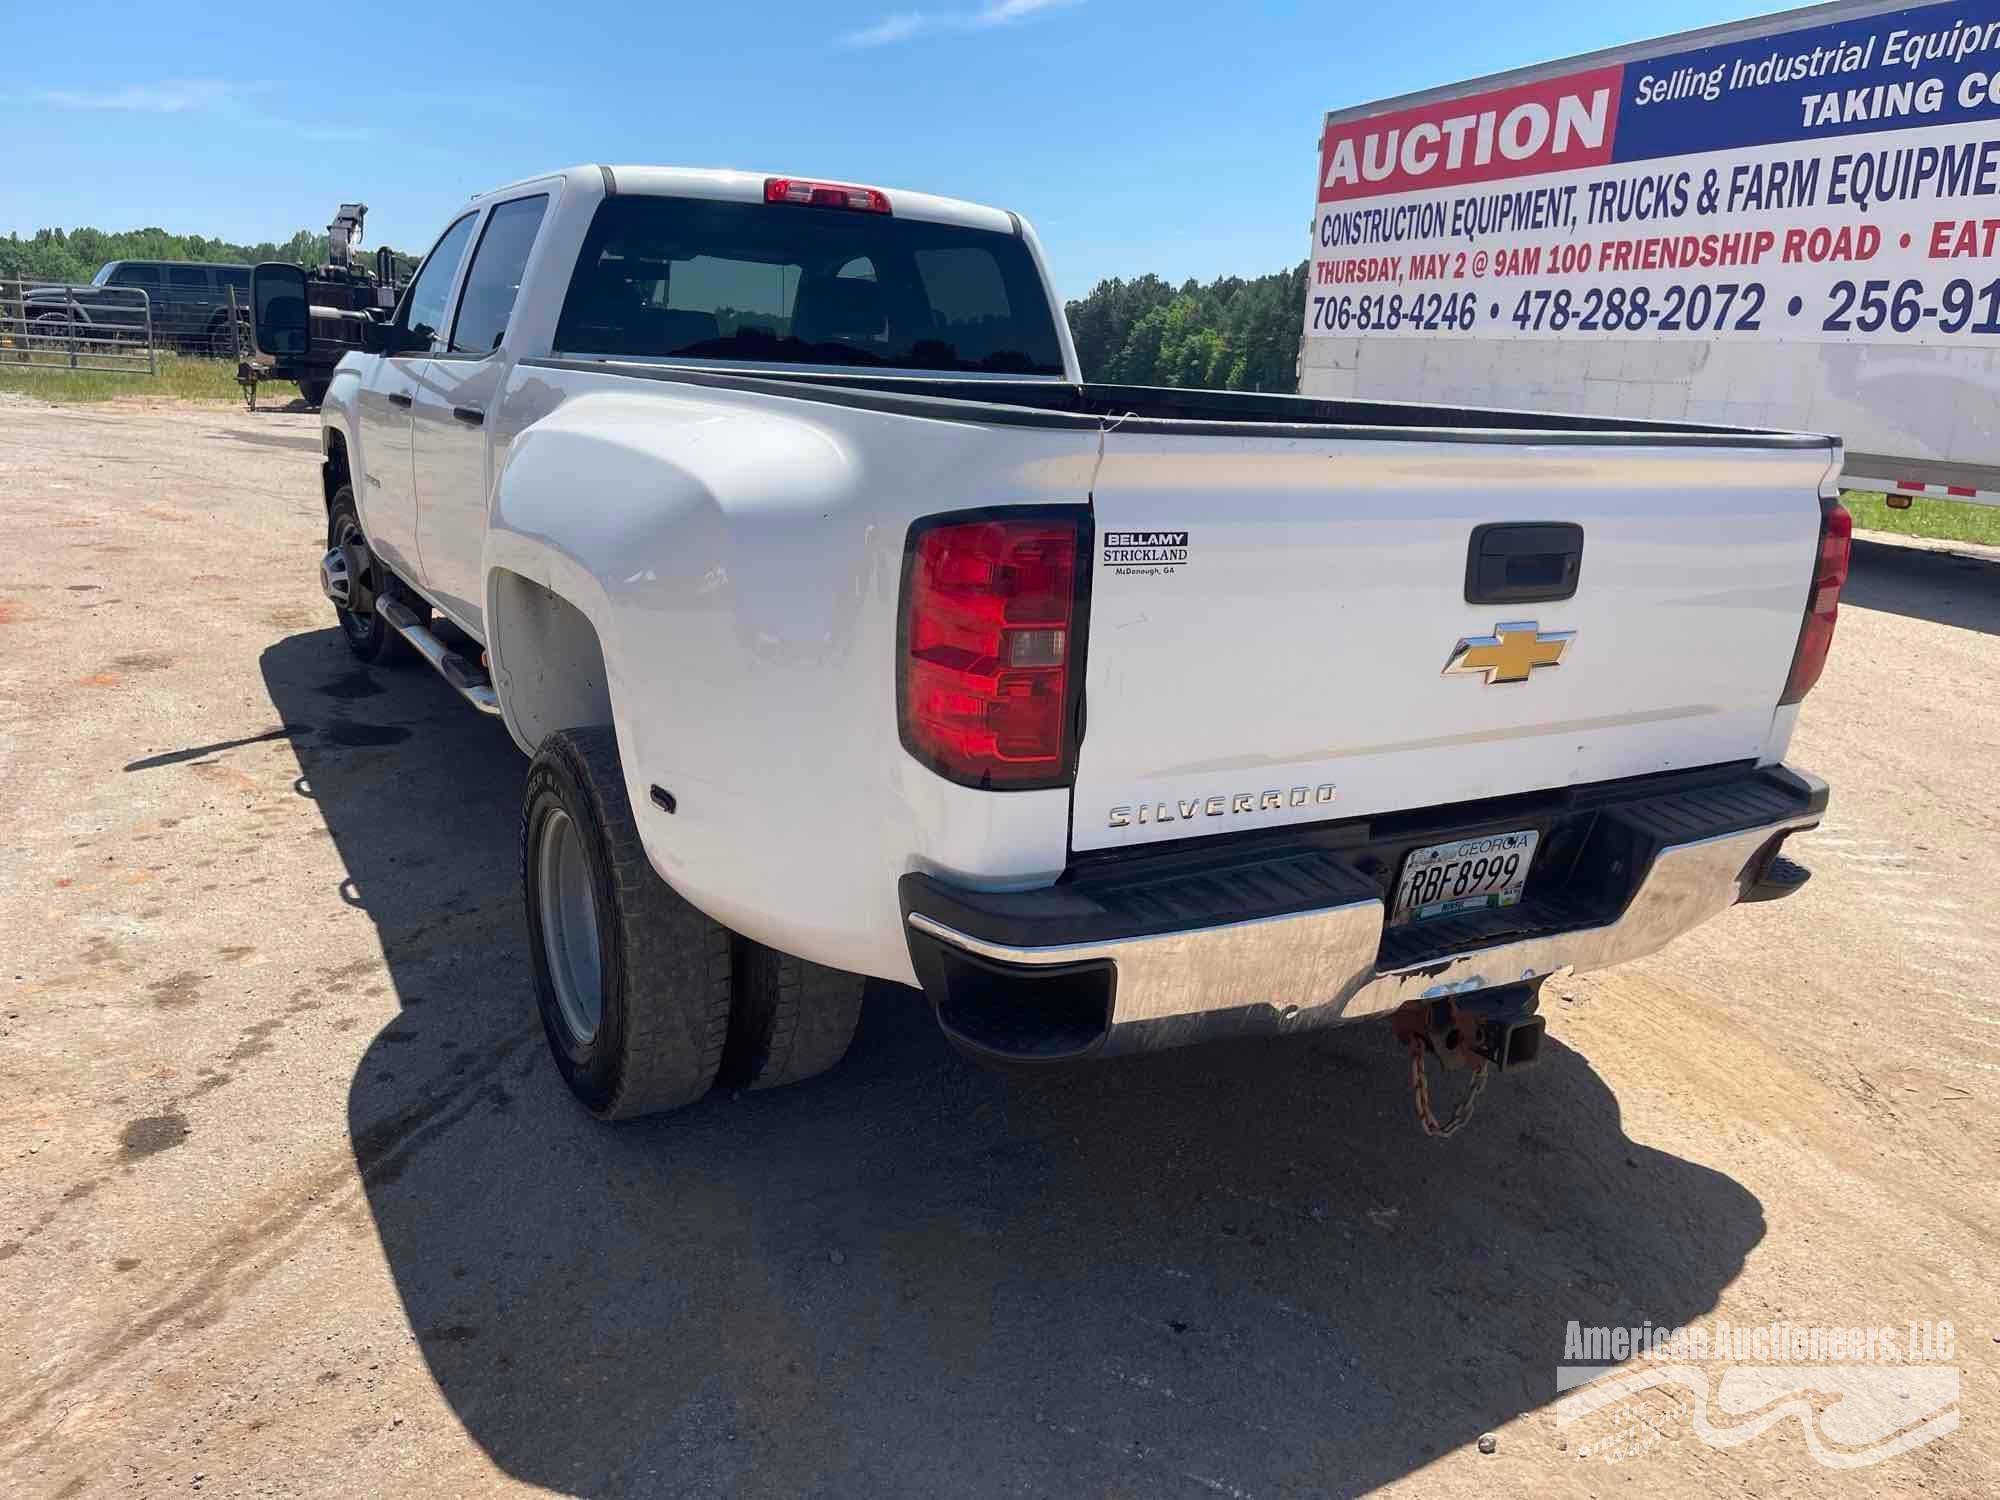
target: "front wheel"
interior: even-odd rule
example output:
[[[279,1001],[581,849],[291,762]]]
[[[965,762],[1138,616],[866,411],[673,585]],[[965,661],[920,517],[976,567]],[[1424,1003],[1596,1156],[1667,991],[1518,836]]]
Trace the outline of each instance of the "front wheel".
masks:
[[[335,493],[329,509],[326,552],[321,563],[321,587],[334,605],[344,638],[355,656],[371,665],[393,663],[404,651],[402,639],[374,608],[375,597],[386,593],[399,599],[428,621],[429,606],[401,589],[395,577],[369,550],[351,485],[342,485]]]
[[[733,943],[728,931],[680,897],[654,872],[643,849],[628,797],[614,733],[608,726],[560,730],[544,740],[529,768],[521,833],[522,879],[535,993],[552,1056],[574,1096],[599,1119],[619,1120],[681,1108],[707,1094],[718,1073],[730,1021]]]

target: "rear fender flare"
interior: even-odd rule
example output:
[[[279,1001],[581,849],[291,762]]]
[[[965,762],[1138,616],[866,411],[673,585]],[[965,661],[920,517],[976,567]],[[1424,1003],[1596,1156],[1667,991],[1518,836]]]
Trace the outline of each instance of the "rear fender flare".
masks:
[[[617,724],[609,664],[616,656],[607,644],[610,610],[603,588],[579,560],[552,542],[539,542],[511,533],[489,532],[485,551],[484,604],[489,665],[505,725],[523,752],[532,755],[549,732],[593,724]]]

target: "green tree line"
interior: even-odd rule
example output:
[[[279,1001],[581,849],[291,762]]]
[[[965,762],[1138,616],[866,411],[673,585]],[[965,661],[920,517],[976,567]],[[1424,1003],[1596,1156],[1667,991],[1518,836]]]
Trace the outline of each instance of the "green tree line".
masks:
[[[1204,284],[1191,279],[1177,287],[1152,273],[1128,281],[1117,277],[1099,283],[1085,298],[1068,302],[1066,309],[1085,379],[1102,382],[1284,393],[1296,391],[1296,366],[1305,302],[1307,266],[1303,261],[1293,269],[1250,279],[1226,276]]]
[[[24,239],[15,232],[0,240],[0,278],[21,278],[80,283],[89,281],[104,262],[121,259],[173,260],[254,264],[264,261],[285,261],[312,267],[327,261],[328,235],[301,230],[285,242],[248,245],[197,235],[177,235],[156,227],[114,232],[84,227],[71,230],[43,229]]]
[[[1302,261],[1293,269],[1253,278],[1225,276],[1203,284],[1192,279],[1176,286],[1153,274],[1105,280],[1066,308],[1086,379],[1102,382],[1287,393],[1296,389],[1296,366],[1308,266]],[[26,238],[13,233],[0,240],[0,277],[86,283],[107,260],[154,259],[244,263],[281,260],[310,267],[324,263],[329,253],[326,233],[301,230],[283,243],[242,244],[196,235],[177,235],[156,227],[114,232],[85,227],[69,230],[43,229]]]

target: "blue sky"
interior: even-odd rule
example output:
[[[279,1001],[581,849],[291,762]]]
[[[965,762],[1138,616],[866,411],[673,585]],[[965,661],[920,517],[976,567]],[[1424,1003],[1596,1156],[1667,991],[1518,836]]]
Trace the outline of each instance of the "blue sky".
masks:
[[[1435,0],[1419,5],[1174,4],[1167,0],[769,0],[760,3],[436,4],[349,7],[94,3],[65,10],[41,5],[15,19],[34,33],[37,67],[6,82],[0,233],[48,226],[159,227],[253,241],[323,226],[342,199],[369,202],[368,243],[422,249],[469,194],[555,165],[599,160],[741,167],[918,188],[1010,206],[1036,222],[1065,295],[1079,296],[1101,277],[1155,270],[1174,279],[1277,270],[1304,255],[1319,121],[1324,110],[1745,14],[1746,4],[1661,0],[1646,8],[1583,0]]]

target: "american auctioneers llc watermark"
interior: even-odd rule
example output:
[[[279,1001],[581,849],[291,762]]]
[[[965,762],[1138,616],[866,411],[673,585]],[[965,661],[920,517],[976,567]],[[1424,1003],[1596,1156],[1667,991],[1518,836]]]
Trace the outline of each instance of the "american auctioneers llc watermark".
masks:
[[[1945,1437],[1959,1428],[1960,1376],[1953,1325],[1948,1321],[1912,1322],[1900,1327],[1816,1327],[1785,1322],[1742,1326],[1720,1319],[1710,1324],[1610,1326],[1567,1324],[1555,1415],[1559,1430],[1606,1412],[1617,1426],[1608,1442],[1597,1442],[1592,1452],[1611,1461],[1638,1455],[1669,1436],[1660,1408],[1687,1413],[1697,1440],[1716,1449],[1741,1446],[1796,1417],[1812,1459],[1829,1468],[1860,1469]]]

